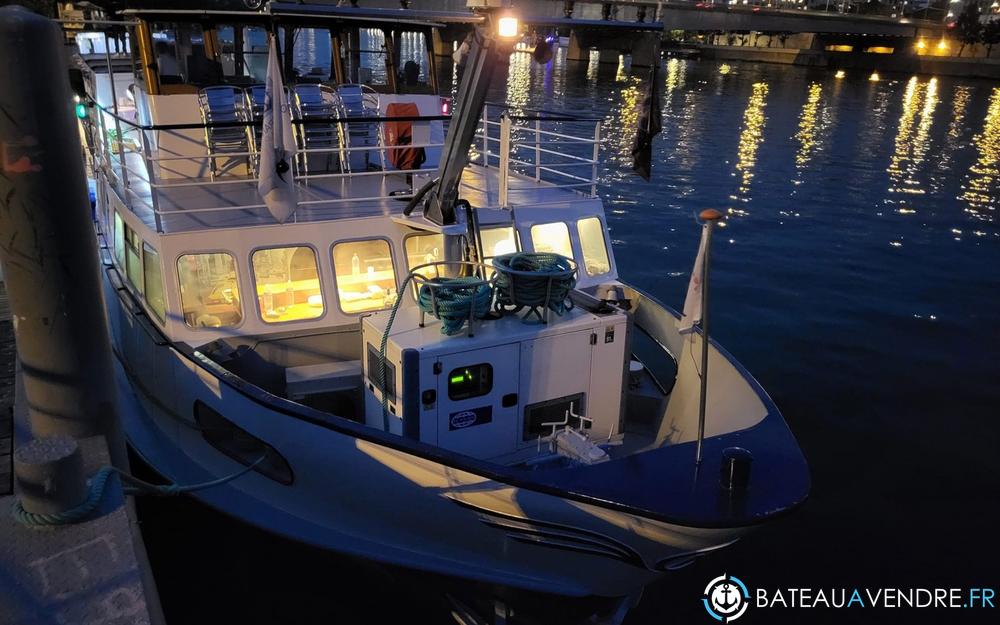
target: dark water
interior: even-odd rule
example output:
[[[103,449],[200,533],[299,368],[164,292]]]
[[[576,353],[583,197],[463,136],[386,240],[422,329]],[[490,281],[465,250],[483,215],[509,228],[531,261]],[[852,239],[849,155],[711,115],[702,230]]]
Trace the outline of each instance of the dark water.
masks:
[[[607,159],[602,190],[621,275],[676,307],[681,304],[697,242],[696,210],[714,206],[730,214],[713,255],[713,334],[760,380],[786,416],[812,467],[814,490],[806,507],[651,587],[628,623],[710,622],[699,601],[708,580],[727,571],[754,587],[998,587],[996,531],[1000,520],[1000,238],[996,212],[1000,178],[1000,87],[989,82],[901,75],[835,77],[829,72],[782,66],[668,60],[662,73],[664,133],[656,140],[653,181],[647,184],[628,173],[628,154],[642,82],[623,68],[561,62],[540,68],[517,54],[507,86],[497,84],[495,98],[517,105],[592,113],[606,119]],[[430,584],[281,541],[244,528],[189,501],[143,500],[140,508],[158,583],[170,622],[449,622]],[[752,611],[741,622],[976,622],[995,613],[968,610]]]

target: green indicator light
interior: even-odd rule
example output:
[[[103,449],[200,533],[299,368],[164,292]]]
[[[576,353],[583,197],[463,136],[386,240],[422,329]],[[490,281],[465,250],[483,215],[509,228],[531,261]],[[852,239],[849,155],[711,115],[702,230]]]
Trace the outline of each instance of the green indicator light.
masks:
[[[453,384],[457,384],[461,383],[465,380],[464,376],[460,375],[458,376],[454,376],[450,378],[450,382]]]
[[[75,112],[76,116],[80,119],[86,119],[88,116],[87,108],[86,104],[82,103],[77,103],[75,107]]]

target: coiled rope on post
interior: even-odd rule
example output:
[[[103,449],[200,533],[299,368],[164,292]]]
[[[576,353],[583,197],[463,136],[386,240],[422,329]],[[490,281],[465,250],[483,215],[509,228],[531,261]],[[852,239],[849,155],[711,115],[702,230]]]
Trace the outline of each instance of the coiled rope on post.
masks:
[[[116,474],[124,481],[133,485],[123,487],[123,492],[127,495],[138,495],[143,494],[163,496],[173,496],[202,490],[227,483],[251,471],[267,457],[265,453],[251,464],[237,472],[211,481],[189,485],[168,484],[164,485],[151,484],[111,466],[102,466],[89,481],[87,498],[80,504],[72,509],[56,513],[34,513],[26,511],[19,500],[15,500],[11,512],[12,517],[21,524],[32,527],[56,526],[76,523],[84,519],[97,509],[103,499],[109,479]]]
[[[497,270],[496,287],[497,292],[496,309],[502,312],[517,312],[526,307],[531,309],[525,319],[534,314],[542,321],[542,312],[546,307],[560,316],[574,307],[569,295],[576,286],[576,273],[575,266],[569,258],[558,254],[545,252],[519,252],[495,257],[492,262]],[[530,272],[530,275],[513,272]]]
[[[458,334],[470,318],[470,308],[474,309],[471,313],[476,319],[481,318],[488,314],[492,298],[492,289],[477,276],[454,278],[434,278],[429,281],[433,286],[426,283],[420,286],[418,297],[418,304],[423,311],[438,318],[442,323],[441,332],[449,336]]]

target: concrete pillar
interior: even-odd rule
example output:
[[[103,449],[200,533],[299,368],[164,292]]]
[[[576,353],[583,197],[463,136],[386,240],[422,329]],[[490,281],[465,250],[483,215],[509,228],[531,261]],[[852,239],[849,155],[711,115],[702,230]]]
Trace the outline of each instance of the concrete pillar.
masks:
[[[616,48],[609,49],[600,49],[598,62],[602,64],[613,64],[617,65],[619,63],[622,52]]]
[[[589,48],[582,46],[578,35],[575,30],[571,30],[567,50],[567,61],[589,61],[590,53]]]
[[[631,50],[631,67],[651,67],[660,61],[660,35],[656,32],[644,32],[638,33]]]
[[[0,252],[12,314],[32,432],[35,437],[66,436],[77,438],[105,435],[116,466],[125,466],[124,446],[117,414],[109,335],[103,303],[99,261],[72,94],[64,61],[61,30],[55,23],[16,5],[0,8],[0,144]]]

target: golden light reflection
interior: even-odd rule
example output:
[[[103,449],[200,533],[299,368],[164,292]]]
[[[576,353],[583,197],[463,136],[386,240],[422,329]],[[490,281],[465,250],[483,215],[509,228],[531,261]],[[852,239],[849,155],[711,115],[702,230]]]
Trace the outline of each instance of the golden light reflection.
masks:
[[[521,113],[523,108],[528,105],[531,89],[532,54],[524,53],[515,53],[510,56],[506,95],[506,103],[513,113]]]
[[[768,92],[768,84],[761,82],[754,84],[744,116],[738,147],[736,170],[733,174],[739,177],[738,194],[731,198],[742,202],[748,202],[750,185],[753,178],[758,149],[763,140],[763,132],[766,120],[764,109]],[[730,207],[729,212],[733,214],[746,215],[746,211]]]
[[[815,132],[817,123],[819,106],[822,95],[822,86],[815,82],[810,84],[807,99],[800,116],[798,130],[795,136],[799,143],[799,147],[795,160],[797,170],[805,167],[811,158],[816,142]]]
[[[684,81],[686,64],[677,58],[670,58],[666,63],[666,71],[665,94],[667,97],[678,87],[682,85]]]
[[[970,169],[960,199],[966,202],[965,212],[979,219],[992,222],[994,219],[998,189],[997,181],[1000,176],[1000,88],[994,88],[983,126],[983,130],[972,139],[978,151],[977,161]]]
[[[953,101],[953,113],[952,120],[949,126],[948,136],[952,139],[957,139],[961,137],[964,128],[963,123],[972,91],[971,87],[965,86],[958,86],[955,90]]]
[[[918,178],[922,170],[921,165],[925,159],[931,144],[929,134],[933,121],[934,110],[938,103],[938,82],[935,77],[922,84],[915,75],[908,81],[903,99],[903,108],[898,127],[893,154],[887,169],[890,180],[889,193],[898,193],[914,195],[921,195],[927,193]]]
[[[608,115],[612,119],[618,119],[614,124],[627,131],[610,134],[610,140],[616,145],[613,151],[623,163],[631,159],[631,151],[635,136],[635,132],[638,127],[638,119],[640,112],[640,108],[644,95],[644,82],[636,77],[630,77],[627,81],[627,86],[622,86],[621,93],[620,108],[612,108]]]

